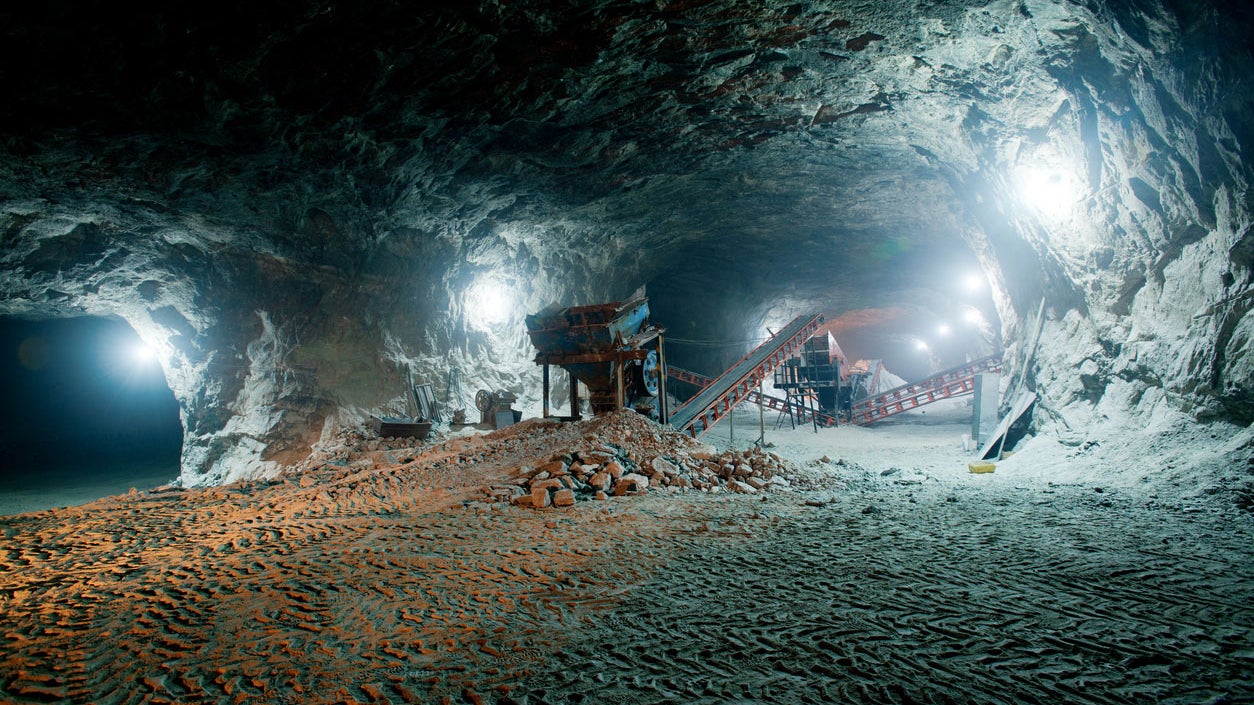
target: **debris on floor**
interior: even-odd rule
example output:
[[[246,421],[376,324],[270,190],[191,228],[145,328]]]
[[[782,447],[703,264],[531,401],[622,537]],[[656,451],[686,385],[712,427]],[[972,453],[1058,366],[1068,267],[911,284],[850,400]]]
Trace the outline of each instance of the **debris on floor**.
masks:
[[[757,493],[775,486],[789,486],[784,474],[792,470],[791,465],[777,455],[757,448],[719,452],[714,447],[659,425],[632,411],[620,411],[579,423],[582,434],[572,442],[563,436],[554,435],[555,444],[537,449],[548,453],[520,460],[516,474],[506,482],[489,485],[484,491],[490,500],[539,509],[572,506],[578,500],[605,500],[611,497],[643,494],[651,490]],[[546,433],[551,422],[538,421],[520,426],[516,433]],[[497,433],[486,438],[492,444]]]

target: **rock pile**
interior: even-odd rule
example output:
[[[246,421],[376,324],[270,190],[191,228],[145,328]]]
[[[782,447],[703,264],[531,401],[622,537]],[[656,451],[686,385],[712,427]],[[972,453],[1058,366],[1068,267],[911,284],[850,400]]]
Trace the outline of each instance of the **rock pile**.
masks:
[[[489,485],[485,490],[490,500],[535,508],[572,506],[578,499],[606,500],[612,496],[640,495],[651,490],[757,493],[773,486],[787,486],[790,482],[782,475],[791,470],[786,461],[775,455],[757,448],[719,453],[714,447],[653,423],[636,412],[625,411],[582,422],[582,432],[572,444],[568,441],[529,463],[520,463],[515,474],[506,482]]]

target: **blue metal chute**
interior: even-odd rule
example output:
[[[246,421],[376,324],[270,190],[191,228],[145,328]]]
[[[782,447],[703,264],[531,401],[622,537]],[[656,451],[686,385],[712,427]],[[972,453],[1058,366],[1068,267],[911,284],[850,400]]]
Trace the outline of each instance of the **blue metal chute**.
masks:
[[[545,367],[545,412],[548,408],[548,365],[559,365],[588,389],[594,413],[604,413],[621,408],[631,408],[639,396],[659,396],[658,371],[665,364],[661,338],[662,329],[647,325],[650,311],[643,287],[623,301],[582,306],[564,307],[552,306],[539,313],[525,316],[529,338],[538,351],[535,361]]]

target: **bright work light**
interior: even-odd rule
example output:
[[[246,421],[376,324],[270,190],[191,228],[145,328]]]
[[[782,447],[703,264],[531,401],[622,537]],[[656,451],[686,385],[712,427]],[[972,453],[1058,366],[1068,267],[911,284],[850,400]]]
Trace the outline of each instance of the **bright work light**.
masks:
[[[482,327],[492,326],[501,324],[508,320],[512,309],[510,301],[503,283],[490,279],[486,279],[475,282],[467,293],[467,313],[473,321]]]
[[[1057,218],[1066,215],[1078,199],[1078,189],[1073,176],[1067,171],[1055,168],[1022,167],[1017,172],[1017,186],[1020,198],[1029,206],[1044,215]]]
[[[134,362],[141,365],[145,365],[150,364],[156,361],[156,352],[150,347],[142,343],[138,343],[132,347],[131,353],[131,357]]]

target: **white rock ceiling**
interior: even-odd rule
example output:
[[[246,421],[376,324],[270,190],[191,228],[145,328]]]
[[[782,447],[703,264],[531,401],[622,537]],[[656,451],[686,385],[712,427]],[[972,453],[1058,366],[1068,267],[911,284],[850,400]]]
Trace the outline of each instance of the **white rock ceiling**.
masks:
[[[981,267],[993,289],[976,303],[999,329],[970,338],[973,355],[1004,344],[1019,364],[1027,322],[1044,296],[1049,322],[1028,378],[1042,395],[1039,429],[1078,444],[1102,420],[1182,411],[1201,423],[1251,424],[1252,173],[1242,156],[1251,141],[1250,11],[1208,3],[1118,2],[517,2],[438,4],[246,3],[126,10],[54,2],[0,11],[0,128],[0,314],[39,317],[91,314],[121,317],[160,352],[186,428],[182,479],[192,485],[271,471],[305,457],[322,434],[396,399],[407,366],[442,390],[451,365],[461,370],[467,389],[509,387],[533,401],[540,392],[520,317],[550,304],[611,300],[647,283],[657,319],[677,338],[744,341],[802,311],[909,324],[955,316],[967,302],[953,288],[958,273]],[[675,347],[674,359],[713,372],[742,349]],[[508,292],[513,313],[486,323],[475,297],[478,283]],[[1023,183],[1041,175],[1063,184],[1064,204],[1038,209]],[[886,327],[859,351],[880,357],[899,330]]]

